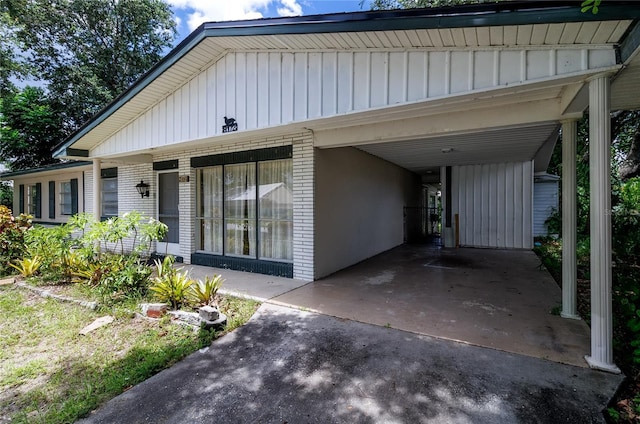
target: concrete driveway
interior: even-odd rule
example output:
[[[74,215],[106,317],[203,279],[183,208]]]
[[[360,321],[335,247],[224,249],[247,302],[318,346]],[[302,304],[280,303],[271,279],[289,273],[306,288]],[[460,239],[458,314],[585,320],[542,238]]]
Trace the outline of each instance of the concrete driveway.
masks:
[[[540,261],[532,251],[463,248],[459,249],[441,249],[432,245],[403,245],[327,277],[275,297],[271,301],[339,317],[413,332],[531,356],[568,364],[586,367],[585,355],[590,353],[590,334],[588,326],[582,321],[561,318],[558,313],[561,305],[561,290],[548,272],[540,266]]]
[[[82,422],[87,423],[578,423],[602,422],[601,411],[623,377],[539,359],[337,318],[265,303],[247,325],[214,342],[211,347],[193,354],[184,360],[115,398]]]

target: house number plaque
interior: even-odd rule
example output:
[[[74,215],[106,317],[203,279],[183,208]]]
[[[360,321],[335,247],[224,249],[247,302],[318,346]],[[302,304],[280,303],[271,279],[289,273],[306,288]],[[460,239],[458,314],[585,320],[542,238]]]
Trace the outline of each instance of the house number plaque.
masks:
[[[238,130],[238,125],[235,119],[233,118],[228,118],[224,116],[225,125],[222,126],[222,132],[224,133],[233,132]]]

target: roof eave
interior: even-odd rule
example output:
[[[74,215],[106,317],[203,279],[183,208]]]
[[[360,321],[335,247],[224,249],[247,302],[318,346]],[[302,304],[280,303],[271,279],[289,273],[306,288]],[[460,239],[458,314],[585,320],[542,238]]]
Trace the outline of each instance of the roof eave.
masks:
[[[69,148],[139,93],[204,39],[209,37],[250,36],[347,32],[453,28],[488,26],[522,25],[529,24],[640,19],[640,4],[629,1],[611,1],[601,8],[597,14],[583,13],[575,1],[562,1],[552,2],[509,1],[500,3],[487,3],[438,8],[383,11],[373,11],[238,21],[204,23],[193,32],[166,56],[137,81],[53,150],[53,157],[65,157]]]

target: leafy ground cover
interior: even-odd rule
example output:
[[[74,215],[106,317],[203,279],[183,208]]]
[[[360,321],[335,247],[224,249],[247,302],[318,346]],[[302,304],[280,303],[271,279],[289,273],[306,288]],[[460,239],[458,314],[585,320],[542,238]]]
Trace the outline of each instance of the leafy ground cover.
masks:
[[[43,298],[35,293],[11,285],[0,287],[0,376],[0,422],[31,423],[62,423],[73,422],[108,400],[210,343],[224,332],[195,331],[190,327],[172,323],[169,319],[149,320],[129,311],[125,304],[94,311],[76,305]],[[246,322],[256,310],[258,303],[232,297],[224,297],[218,301],[221,311],[229,317],[226,333]],[[112,313],[116,318],[113,323],[83,336],[78,331],[99,317]],[[57,286],[59,291],[84,297],[92,297],[80,285]]]
[[[605,417],[609,423],[640,423],[640,360],[636,346],[639,341],[634,327],[635,321],[634,315],[640,317],[637,301],[640,290],[640,280],[627,278],[627,274],[638,275],[637,261],[627,255],[624,261],[620,261],[614,269],[613,307],[614,315],[614,357],[616,364],[620,367],[627,377],[620,391],[611,402],[610,406],[605,412]],[[589,324],[590,318],[589,245],[583,241],[577,247],[578,269],[577,289],[578,287],[577,306],[579,315]],[[562,241],[554,238],[539,238],[534,250],[559,285],[561,285],[561,269]],[[630,308],[635,313],[629,314]]]

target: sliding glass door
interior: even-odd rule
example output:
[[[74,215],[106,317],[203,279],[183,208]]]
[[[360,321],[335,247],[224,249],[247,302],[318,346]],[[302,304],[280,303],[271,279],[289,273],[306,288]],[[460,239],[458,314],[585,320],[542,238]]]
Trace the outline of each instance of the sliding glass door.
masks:
[[[220,255],[291,262],[293,258],[292,246],[293,242],[292,159],[277,160],[239,163],[198,168],[197,176],[198,183],[197,209],[197,223],[200,251]]]

